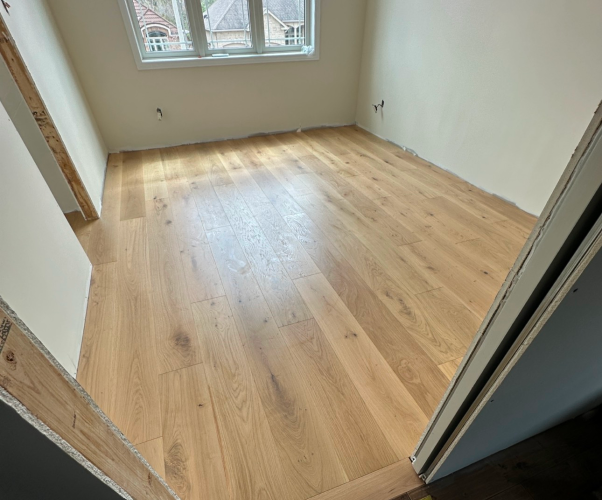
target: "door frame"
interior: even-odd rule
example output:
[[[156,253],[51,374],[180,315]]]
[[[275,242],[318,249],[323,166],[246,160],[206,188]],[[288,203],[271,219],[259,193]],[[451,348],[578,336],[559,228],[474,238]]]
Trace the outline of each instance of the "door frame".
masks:
[[[178,500],[178,496],[154,470],[79,384],[60,364],[28,328],[4,300],[0,296],[0,400],[15,410],[19,415],[100,480],[126,499],[150,498],[160,500]]]
[[[81,211],[86,220],[95,220],[99,218],[99,214],[81,178],[58,130],[19,51],[7,25],[0,14],[0,53],[39,128]]]
[[[595,112],[589,125],[535,226],[488,312],[453,379],[411,456],[414,469],[427,483],[433,480],[438,468],[453,449],[460,436],[474,418],[490,389],[508,366],[513,354],[520,352],[518,347],[534,326],[535,315],[547,311],[546,319],[551,313],[550,307],[558,306],[557,302],[546,303],[546,297],[559,292],[570,277],[565,271],[581,245],[591,241],[597,236],[590,231],[598,219],[602,194],[602,104]]]

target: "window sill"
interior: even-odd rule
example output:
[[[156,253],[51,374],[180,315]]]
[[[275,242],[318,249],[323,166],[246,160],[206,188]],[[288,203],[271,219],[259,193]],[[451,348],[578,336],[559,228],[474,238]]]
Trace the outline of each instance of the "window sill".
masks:
[[[215,57],[211,56],[201,57],[179,57],[160,59],[161,58],[143,59],[136,57],[136,62],[138,69],[142,70],[176,68],[181,68],[211,66],[220,66],[263,63],[288,62],[298,62],[319,60],[319,53],[315,49],[310,55],[302,52],[273,52],[262,54],[244,54],[230,55],[226,57]]]

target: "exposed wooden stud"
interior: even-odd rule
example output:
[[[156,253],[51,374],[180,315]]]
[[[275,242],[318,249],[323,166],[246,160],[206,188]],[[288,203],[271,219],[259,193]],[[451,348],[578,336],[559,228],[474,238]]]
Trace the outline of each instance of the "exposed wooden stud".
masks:
[[[2,399],[22,413],[26,413],[31,422],[38,421],[42,424],[38,428],[44,427],[55,433],[50,437],[73,455],[82,457],[80,463],[99,475],[101,480],[106,481],[115,489],[125,492],[134,498],[149,498],[165,500],[178,498],[160,477],[143,461],[141,456],[96,405],[87,393],[63,370],[35,337],[13,316],[4,311],[5,304],[0,303],[0,323],[5,341],[0,358],[0,388]]]
[[[86,220],[93,220],[98,219],[99,215],[63,141],[28,69],[2,16],[0,16],[0,53],[23,96],[63,175],[69,186]]]

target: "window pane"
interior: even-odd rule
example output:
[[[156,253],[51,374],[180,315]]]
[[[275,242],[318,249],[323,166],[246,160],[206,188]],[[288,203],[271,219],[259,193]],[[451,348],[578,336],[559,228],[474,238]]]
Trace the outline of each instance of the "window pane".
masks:
[[[287,45],[300,46],[305,45],[305,0],[262,0],[263,4],[265,35],[265,43],[266,47],[275,47]]]
[[[188,16],[185,5],[184,0],[133,0],[139,25],[147,52],[192,50],[193,47]]]
[[[248,0],[201,0],[208,45],[209,49],[249,48],[253,46],[251,32]]]

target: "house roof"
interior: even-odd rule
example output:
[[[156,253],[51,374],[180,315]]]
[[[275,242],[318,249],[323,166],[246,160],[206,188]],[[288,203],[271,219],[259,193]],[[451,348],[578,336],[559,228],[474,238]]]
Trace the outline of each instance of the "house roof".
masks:
[[[220,30],[239,30],[246,29],[249,23],[249,19],[246,0],[217,0],[209,7],[208,12],[211,23],[211,30],[215,31]],[[304,0],[263,0],[264,6],[268,8],[270,13],[279,20],[284,21],[296,21],[303,17],[303,8]],[[209,30],[209,20],[205,15],[205,27]],[[301,15],[299,14],[298,8],[301,4]]]
[[[166,19],[150,8],[141,4],[138,0],[133,0],[134,6],[136,10],[136,13],[140,27],[143,28],[148,25],[161,25],[167,27],[172,34],[177,34],[177,27],[171,22]]]

